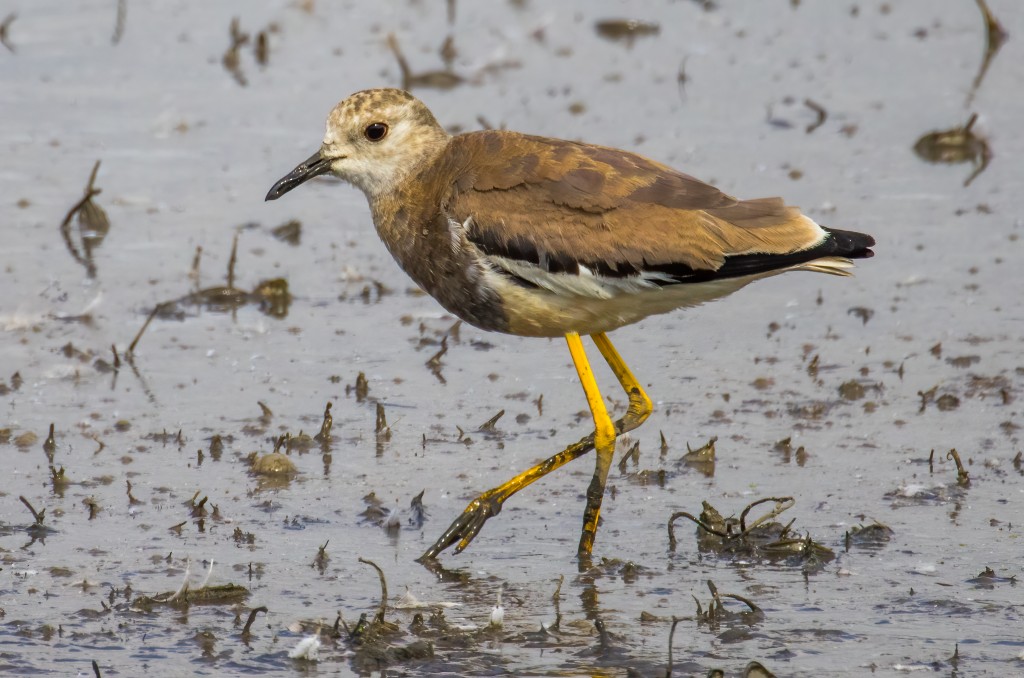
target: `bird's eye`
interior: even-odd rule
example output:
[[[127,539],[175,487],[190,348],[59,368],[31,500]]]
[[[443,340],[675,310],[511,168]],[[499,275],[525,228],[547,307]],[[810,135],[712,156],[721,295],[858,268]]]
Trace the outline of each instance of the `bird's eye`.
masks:
[[[376,142],[382,140],[387,134],[389,130],[388,126],[384,123],[379,122],[375,122],[370,124],[365,128],[364,133],[365,137],[372,142]]]

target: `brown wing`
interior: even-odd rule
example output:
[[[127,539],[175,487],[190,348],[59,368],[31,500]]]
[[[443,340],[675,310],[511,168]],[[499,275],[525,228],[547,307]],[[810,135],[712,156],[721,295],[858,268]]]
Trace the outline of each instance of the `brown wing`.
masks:
[[[455,189],[447,207],[451,217],[469,225],[469,238],[487,252],[538,263],[553,271],[574,271],[580,264],[626,275],[644,269],[680,266],[693,271],[717,271],[730,256],[755,254],[784,255],[811,247],[823,239],[822,229],[777,198],[740,201],[699,180],[638,155],[616,149],[498,131],[485,131],[457,136],[451,141],[450,158],[455,167]]]

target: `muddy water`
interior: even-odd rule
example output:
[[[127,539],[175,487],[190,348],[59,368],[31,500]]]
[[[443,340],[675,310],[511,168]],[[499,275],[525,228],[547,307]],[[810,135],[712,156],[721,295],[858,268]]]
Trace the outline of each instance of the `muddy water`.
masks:
[[[86,675],[156,675],[296,673],[343,675],[387,670],[387,674],[665,675],[672,616],[674,675],[737,674],[753,659],[780,675],[893,675],[913,670],[1000,676],[1024,672],[1021,614],[1021,437],[1024,367],[1021,164],[1023,14],[1010,0],[989,0],[1010,38],[973,90],[985,48],[985,22],[971,1],[680,3],[647,8],[602,1],[574,9],[538,3],[422,3],[193,3],[129,2],[115,42],[116,3],[36,1],[7,7],[3,72],[0,399],[0,566],[0,674]],[[411,68],[416,91],[453,130],[485,124],[636,149],[747,197],[782,194],[824,223],[875,234],[879,245],[852,280],[797,274],[764,281],[726,300],[619,330],[614,340],[656,402],[655,414],[635,435],[640,462],[613,469],[592,569],[579,573],[574,555],[590,461],[580,460],[512,499],[464,554],[441,556],[442,572],[413,562],[472,497],[589,432],[583,401],[562,342],[489,335],[455,323],[399,272],[372,231],[361,194],[323,179],[269,205],[261,201],[271,183],[318,147],[324,115],[339,98],[364,87],[403,84],[387,35],[391,32]],[[779,521],[835,552],[828,562],[701,550],[685,517],[670,550],[665,523],[677,510],[698,514],[705,499],[728,516],[766,495],[795,498]],[[961,127],[976,112],[972,133],[988,141],[992,162],[966,187],[973,163],[926,163],[911,150],[924,134]],[[246,296],[229,309],[193,292],[223,285],[235,235],[234,287],[250,293],[264,280],[284,278],[293,297],[284,317]],[[327,445],[291,443],[292,476],[273,478],[251,474],[247,457],[272,452],[279,436],[317,433],[327,402],[335,425]],[[98,196],[110,229],[60,223],[79,199],[96,159]],[[244,586],[249,598],[212,604],[144,602],[205,584]],[[362,613],[373,619],[381,597],[377,574],[357,558],[373,560],[387,576],[391,633],[351,636]],[[699,619],[693,595],[708,612],[708,582],[756,603],[762,616],[736,616],[748,607],[725,598],[727,618]],[[845,546],[844,534],[876,520],[892,528],[888,543]],[[714,469],[681,464],[683,454],[717,436]],[[320,625],[319,662],[289,659],[287,652]],[[123,356],[151,309],[175,299],[145,330],[130,365]],[[295,244],[276,238],[272,229],[296,218],[303,226]],[[423,490],[423,525],[410,525],[409,502]],[[504,628],[485,628],[501,590]],[[617,409],[624,407],[609,372],[597,371]],[[398,512],[399,530],[382,529],[381,508]],[[398,610],[407,591],[432,608]],[[455,51],[448,75],[440,50],[449,34]],[[965,462],[970,483],[958,482],[952,447]],[[269,52],[264,66],[253,49],[262,31]],[[595,28],[598,21],[624,18],[641,25]],[[427,364],[448,332],[447,351],[434,368]],[[377,404],[383,405],[388,429],[375,432]],[[244,634],[251,609],[267,607]],[[477,430],[502,409],[494,431]],[[234,53],[228,26],[238,16]]]

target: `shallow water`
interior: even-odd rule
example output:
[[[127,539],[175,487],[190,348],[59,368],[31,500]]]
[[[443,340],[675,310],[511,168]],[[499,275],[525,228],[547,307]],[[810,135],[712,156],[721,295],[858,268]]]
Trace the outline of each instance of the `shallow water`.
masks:
[[[384,570],[398,634],[371,650],[430,640],[434,657],[391,661],[390,675],[664,675],[673,615],[675,675],[736,674],[753,659],[780,675],[895,675],[914,670],[996,676],[1024,673],[1020,551],[1022,386],[1024,382],[1021,167],[1024,16],[1011,0],[989,0],[1010,37],[971,96],[986,42],[981,14],[970,0],[913,1],[624,4],[458,3],[451,21],[443,3],[185,3],[130,2],[115,46],[115,3],[38,1],[10,7],[2,99],[0,367],[0,452],[8,470],[0,496],[0,674],[92,675],[92,659],[106,675],[350,674],[370,671],[367,646],[327,633],[340,613],[349,626],[377,609],[381,591],[369,558]],[[591,462],[580,460],[513,498],[464,554],[442,554],[443,577],[414,562],[472,497],[588,433],[585,405],[562,342],[491,335],[463,325],[449,337],[439,371],[426,365],[455,321],[413,287],[377,240],[359,192],[321,179],[272,204],[262,200],[271,184],[317,148],[329,107],[351,91],[403,80],[385,37],[392,31],[415,72],[442,70],[441,44],[454,36],[456,87],[415,89],[443,123],[468,131],[490,125],[635,149],[745,197],[781,194],[823,223],[874,234],[879,246],[851,280],[801,274],[765,280],[721,302],[648,320],[613,335],[657,406],[633,440],[640,442],[640,465],[612,471],[592,570],[579,574],[574,556]],[[705,499],[728,516],[761,496],[793,496],[796,505],[779,518],[837,553],[822,567],[701,552],[689,522],[677,523],[679,544],[670,550],[665,525],[675,511],[699,512]],[[250,302],[229,312],[187,302],[149,324],[130,364],[110,372],[113,345],[122,356],[155,305],[222,284],[237,233],[236,286],[285,277],[293,299],[283,319]],[[91,252],[94,278],[69,250],[59,229],[96,162],[109,232]],[[965,188],[972,164],[926,164],[911,149],[922,135],[964,125],[974,111],[992,163]],[[298,474],[282,483],[250,475],[246,456],[271,452],[278,435],[317,432],[327,402],[335,419],[331,445],[290,453]],[[233,583],[250,589],[245,603],[140,610],[136,598],[178,590],[190,563],[192,587]],[[761,607],[760,622],[697,623],[693,594],[708,608],[708,581]],[[424,489],[425,524],[390,534],[363,515],[371,491],[387,508],[404,508]],[[422,601],[447,602],[448,631],[410,631],[413,611],[393,609],[407,589]],[[877,519],[893,529],[886,545],[844,548],[846,530]],[[322,619],[324,644],[317,664],[287,658],[290,649]],[[245,86],[223,64],[232,16],[251,37],[236,53]],[[677,460],[717,436],[713,476]],[[612,40],[594,24],[620,17],[659,25]],[[276,239],[270,230],[294,218],[303,224],[297,245]],[[483,632],[501,589],[503,630]],[[270,61],[260,67],[251,45],[266,29]],[[958,484],[951,447],[968,463],[969,485]],[[621,412],[612,374],[598,367],[598,379]],[[376,404],[383,406],[391,435],[375,434]],[[85,260],[78,223],[71,222],[71,243]],[[369,380],[365,399],[352,389],[360,372]],[[243,636],[250,608],[268,608]],[[45,514],[38,529],[21,496]],[[561,613],[558,633],[535,634]],[[502,409],[494,432],[477,429]],[[43,444],[53,422],[52,464]],[[563,575],[557,612],[551,596]]]

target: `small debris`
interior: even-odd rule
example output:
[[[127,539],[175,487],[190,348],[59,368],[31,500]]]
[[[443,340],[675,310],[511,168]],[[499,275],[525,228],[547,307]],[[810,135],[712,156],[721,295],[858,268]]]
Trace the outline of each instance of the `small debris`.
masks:
[[[481,425],[478,429],[480,431],[496,431],[496,424],[505,414],[505,410],[503,409],[496,414]]]
[[[377,614],[374,619],[374,623],[381,624],[385,622],[386,610],[388,596],[386,579],[383,570],[377,564],[370,560],[359,557],[358,561],[374,568],[378,574],[381,590],[381,600]]]
[[[957,475],[958,483],[962,486],[966,486],[970,484],[969,475],[964,466],[957,451],[954,447],[947,454],[947,460],[952,460],[955,462],[957,469]]]
[[[816,115],[816,120],[805,128],[805,133],[810,134],[826,122],[827,118],[827,111],[819,104],[808,98],[804,100],[804,105],[812,110]]]
[[[240,64],[240,48],[249,42],[250,37],[248,33],[242,32],[240,28],[240,21],[238,17],[234,17],[231,21],[229,28],[230,45],[222,57],[222,63],[224,67],[232,76],[239,85],[245,87],[248,83]]]
[[[278,452],[274,452],[256,458],[253,462],[251,469],[253,473],[263,476],[290,476],[297,473],[297,468],[288,456]]]
[[[990,66],[996,55],[1008,38],[1008,34],[991,12],[985,0],[975,0],[982,13],[985,24],[986,32],[985,50],[983,59],[968,95],[966,104],[969,108]]]
[[[627,47],[632,47],[637,38],[655,36],[660,33],[660,25],[656,23],[624,19],[611,19],[595,22],[595,30],[597,35],[607,40],[617,42],[624,42]]]
[[[250,635],[252,625],[255,621],[257,614],[261,612],[264,614],[268,614],[268,608],[265,606],[261,606],[251,610],[247,620],[241,632],[243,638]]]
[[[293,246],[299,245],[301,241],[302,223],[298,220],[291,220],[272,229],[271,234],[277,239]]]
[[[25,496],[19,496],[19,500],[26,506],[33,516],[35,525],[38,526],[42,526],[45,516],[45,508],[41,511],[37,511]]]
[[[333,425],[333,417],[331,413],[332,404],[329,400],[326,404],[321,427],[319,432],[314,436],[314,440],[321,443],[322,446],[327,446],[331,440],[331,432]]]
[[[942,131],[933,131],[921,137],[913,147],[916,154],[923,160],[930,163],[945,164],[974,163],[975,168],[962,184],[966,187],[982,172],[987,168],[993,156],[990,146],[986,140],[972,132],[972,128],[977,120],[977,114],[972,114],[968,121],[964,126]]]
[[[411,90],[418,88],[430,88],[444,90],[451,89],[465,82],[464,78],[450,70],[450,62],[445,70],[438,70],[413,73],[409,64],[401,50],[396,36],[392,33],[387,36],[387,45],[396,59],[401,73],[402,83],[402,89]],[[449,49],[454,50],[453,44]]]
[[[871,309],[859,306],[848,309],[848,313],[857,317],[862,320],[863,325],[866,325],[873,316],[875,312]]]
[[[268,31],[262,30],[257,33],[257,35],[254,46],[254,56],[256,61],[261,67],[265,67],[269,61],[269,48]]]
[[[319,650],[321,646],[321,642],[319,638],[319,633],[314,635],[308,636],[299,641],[293,649],[289,651],[288,656],[293,659],[300,659],[314,662],[319,660]]]
[[[0,44],[2,44],[12,53],[16,53],[16,49],[10,41],[9,43],[9,30],[11,25],[17,17],[17,12],[10,12],[0,24]]]
[[[493,628],[502,628],[504,620],[505,609],[502,605],[502,593],[504,586],[503,585],[498,588],[496,604],[492,609],[489,619],[489,625]]]
[[[346,386],[346,396],[350,393],[354,393],[357,402],[361,403],[367,398],[369,390],[368,380],[363,372],[359,372],[357,376],[355,384],[350,386]]]

